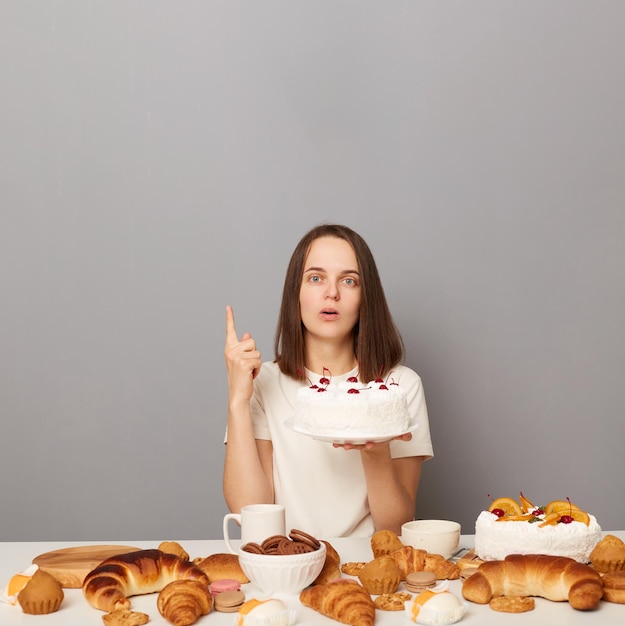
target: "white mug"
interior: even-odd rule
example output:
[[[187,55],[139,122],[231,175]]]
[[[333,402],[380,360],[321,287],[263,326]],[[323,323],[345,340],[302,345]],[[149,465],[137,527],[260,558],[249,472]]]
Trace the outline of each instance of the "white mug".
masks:
[[[229,527],[230,520],[234,520],[241,526],[241,541],[242,545],[250,542],[261,543],[266,539],[274,535],[285,535],[285,506],[274,504],[253,504],[242,507],[240,514],[232,513],[225,515],[223,522],[223,532],[225,542],[230,552],[236,554],[236,552],[230,544]]]

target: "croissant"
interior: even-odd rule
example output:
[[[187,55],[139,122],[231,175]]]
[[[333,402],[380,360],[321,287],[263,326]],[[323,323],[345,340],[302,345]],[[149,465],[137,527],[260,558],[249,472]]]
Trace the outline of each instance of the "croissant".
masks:
[[[399,567],[402,577],[404,581],[409,573],[419,571],[429,571],[434,573],[439,580],[446,579],[455,579],[459,578],[459,567],[455,564],[447,560],[441,555],[430,553],[424,550],[414,548],[410,546],[404,546],[403,548],[393,551],[389,555]]]
[[[395,562],[398,566],[401,572],[402,580],[405,580],[408,573],[419,571],[424,571],[425,563],[425,558],[428,553],[424,550],[416,549],[410,546],[404,546],[403,548],[392,551],[389,555]]]
[[[509,555],[502,561],[491,561],[481,564],[476,572],[463,583],[462,592],[464,598],[475,603],[486,604],[495,596],[538,596],[554,601],[568,600],[572,607],[581,610],[589,610],[597,606],[603,594],[603,585],[601,577],[593,568],[567,557],[540,555]]]
[[[326,546],[326,555],[324,565],[317,577],[312,583],[313,585],[324,584],[341,577],[340,562],[340,556],[336,550],[328,541],[322,540],[322,541]]]
[[[440,554],[427,553],[425,558],[424,571],[433,572],[438,580],[446,579],[449,580],[454,580],[459,578],[460,569],[458,565],[446,559]]]
[[[212,597],[208,587],[198,580],[176,580],[166,585],[160,592],[157,599],[157,607],[162,616],[169,622],[175,626],[188,626],[196,622],[199,617],[206,615],[211,611],[213,603]]]
[[[173,580],[186,579],[196,580],[208,587],[208,577],[201,569],[192,563],[177,556],[154,549],[137,551],[108,558],[85,576],[82,588],[84,597],[94,607],[108,612],[118,609],[130,609],[129,596],[158,592]]]
[[[357,582],[351,579],[340,579],[324,584],[316,585],[303,590],[299,597],[302,604],[320,613],[337,621],[354,626],[373,626],[375,615],[375,606],[369,593]]]
[[[341,561],[341,558],[337,550],[326,540],[321,540],[321,542],[325,544],[326,548],[326,557],[336,561],[339,565]]]

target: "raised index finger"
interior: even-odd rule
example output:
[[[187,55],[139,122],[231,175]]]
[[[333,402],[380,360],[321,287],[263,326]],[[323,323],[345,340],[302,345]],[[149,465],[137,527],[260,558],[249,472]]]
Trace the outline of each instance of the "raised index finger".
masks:
[[[226,305],[226,346],[232,346],[239,343],[238,337],[236,332],[233,309],[230,305]]]

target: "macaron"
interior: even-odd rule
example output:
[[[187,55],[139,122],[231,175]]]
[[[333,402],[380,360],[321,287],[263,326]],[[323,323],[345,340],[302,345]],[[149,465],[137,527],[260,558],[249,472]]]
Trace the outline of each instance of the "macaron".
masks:
[[[226,591],[219,593],[214,596],[214,609],[217,611],[227,613],[233,613],[238,611],[245,601],[245,595],[242,591],[239,590],[235,591]]]
[[[417,593],[435,586],[437,580],[435,575],[433,572],[425,571],[409,572],[406,577],[406,589],[411,592]]]
[[[240,582],[236,580],[232,579],[221,579],[213,581],[209,586],[209,589],[212,595],[214,596],[221,593],[231,591],[239,591],[241,587]]]

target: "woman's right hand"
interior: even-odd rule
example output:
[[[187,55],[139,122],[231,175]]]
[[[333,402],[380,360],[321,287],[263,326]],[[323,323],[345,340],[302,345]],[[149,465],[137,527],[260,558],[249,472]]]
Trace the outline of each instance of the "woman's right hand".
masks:
[[[235,326],[233,309],[229,304],[226,308],[226,340],[224,353],[225,357],[228,377],[230,403],[243,402],[249,402],[253,389],[253,380],[261,369],[261,354],[256,348],[255,341],[249,333],[244,333],[239,341]]]

